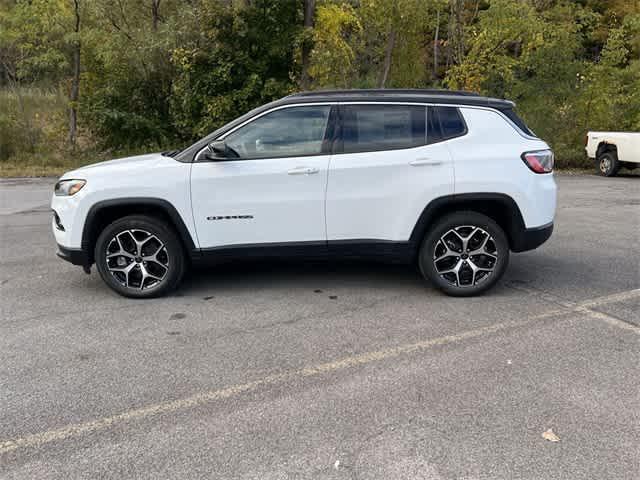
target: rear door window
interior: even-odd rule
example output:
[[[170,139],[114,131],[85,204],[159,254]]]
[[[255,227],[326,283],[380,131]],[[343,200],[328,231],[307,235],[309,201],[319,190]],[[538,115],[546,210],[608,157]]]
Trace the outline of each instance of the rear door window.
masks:
[[[362,105],[345,105],[341,107],[342,127],[342,149],[344,153],[348,153],[411,148],[425,144],[426,138],[425,120],[426,116],[425,107],[417,105],[402,105],[364,104]]]

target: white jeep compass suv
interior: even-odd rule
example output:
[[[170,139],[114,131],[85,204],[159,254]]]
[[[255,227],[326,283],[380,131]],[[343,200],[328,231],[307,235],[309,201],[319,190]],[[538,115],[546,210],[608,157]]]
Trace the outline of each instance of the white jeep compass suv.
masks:
[[[182,151],[151,154],[94,164],[65,174],[55,186],[52,227],[61,257],[83,267],[88,274],[93,263],[108,286],[125,297],[148,297],[162,295],[178,285],[188,265],[231,258],[338,257],[378,259],[417,264],[425,277],[449,295],[466,296],[481,293],[496,283],[507,267],[510,253],[536,248],[551,236],[556,205],[556,185],[552,173],[554,158],[549,146],[533,134],[516,114],[513,102],[463,92],[387,89],[309,92],[291,95],[245,114]]]

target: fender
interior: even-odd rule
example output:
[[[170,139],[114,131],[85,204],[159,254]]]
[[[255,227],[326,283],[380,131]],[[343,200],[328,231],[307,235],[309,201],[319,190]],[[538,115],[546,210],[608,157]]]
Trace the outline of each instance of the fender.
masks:
[[[92,250],[91,245],[97,237],[96,226],[100,224],[99,214],[106,209],[110,209],[114,207],[132,207],[131,213],[138,213],[136,210],[147,208],[151,208],[155,210],[160,210],[167,215],[175,227],[180,238],[191,257],[199,255],[199,251],[196,247],[193,239],[182,218],[174,206],[166,200],[152,197],[126,197],[114,199],[106,200],[95,203],[90,209],[85,220],[82,236],[81,245],[82,250],[86,252],[92,262]]]
[[[491,193],[469,193],[448,195],[434,199],[426,206],[417,221],[410,236],[410,242],[413,252],[417,253],[423,238],[428,228],[441,216],[452,211],[470,210],[485,214],[495,220],[504,230],[509,240],[510,246],[513,251],[524,251],[524,237],[527,230],[520,210],[516,202],[510,196],[500,193]]]

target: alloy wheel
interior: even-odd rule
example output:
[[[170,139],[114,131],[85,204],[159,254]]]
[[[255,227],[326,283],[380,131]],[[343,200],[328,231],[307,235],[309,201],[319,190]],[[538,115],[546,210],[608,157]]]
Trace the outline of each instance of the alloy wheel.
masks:
[[[603,156],[600,161],[600,170],[603,174],[607,174],[610,171],[611,167],[611,161],[607,156]]]
[[[499,253],[493,238],[485,229],[471,225],[466,225],[453,228],[447,231],[436,243],[433,254],[433,260],[436,273],[451,285],[462,288],[475,286],[487,280],[495,270]]]
[[[155,235],[143,229],[132,229],[119,232],[108,242],[106,252],[106,262],[108,271],[124,287],[137,290],[147,290],[155,288],[160,285],[167,275],[170,267],[167,249],[164,243]]]

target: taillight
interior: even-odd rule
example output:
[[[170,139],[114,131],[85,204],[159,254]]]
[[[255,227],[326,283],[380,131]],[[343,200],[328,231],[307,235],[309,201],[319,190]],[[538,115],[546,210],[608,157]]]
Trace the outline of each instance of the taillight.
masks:
[[[521,155],[522,159],[529,168],[531,170],[536,173],[548,173],[552,172],[554,165],[554,155],[552,151],[548,149],[535,151],[525,152]]]

